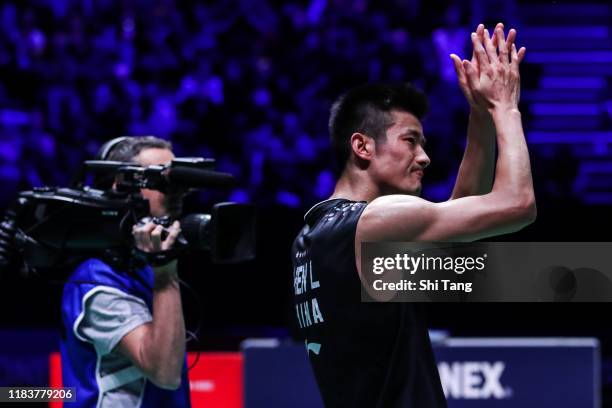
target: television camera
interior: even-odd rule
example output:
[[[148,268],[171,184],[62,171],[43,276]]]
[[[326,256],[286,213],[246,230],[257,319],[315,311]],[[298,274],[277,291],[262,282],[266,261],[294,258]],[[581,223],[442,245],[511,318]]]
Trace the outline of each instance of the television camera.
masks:
[[[133,163],[99,160],[87,160],[71,188],[53,187],[40,187],[20,192],[0,225],[0,272],[13,267],[20,262],[26,272],[63,268],[81,259],[97,257],[118,262],[134,256],[136,252],[131,232],[134,224],[149,220],[167,227],[174,221],[168,217],[150,218],[148,201],[139,194],[142,188],[157,190],[167,193],[179,191],[184,192],[200,188],[229,188],[236,182],[231,174],[213,171],[214,159],[198,158],[176,158],[166,165],[141,166]],[[253,205],[224,202],[213,205],[211,214],[188,214],[180,219],[182,231],[174,245],[174,251],[209,250],[213,261],[219,263],[234,263],[253,259],[255,255],[255,210]],[[89,173],[99,181],[106,180],[109,188],[101,189],[88,186],[85,181]]]

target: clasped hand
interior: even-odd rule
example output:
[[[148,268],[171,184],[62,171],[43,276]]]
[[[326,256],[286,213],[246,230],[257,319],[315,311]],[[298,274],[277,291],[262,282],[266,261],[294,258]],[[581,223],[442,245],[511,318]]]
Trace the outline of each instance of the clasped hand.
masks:
[[[478,113],[491,112],[496,109],[507,110],[517,109],[520,96],[520,82],[519,65],[526,53],[526,49],[522,46],[518,51],[515,44],[516,30],[512,29],[507,33],[509,37],[505,38],[503,23],[498,23],[491,37],[488,31],[481,23],[475,32],[471,33],[471,39],[473,46],[472,60],[461,60],[455,53],[451,55],[458,78],[459,85],[472,109]]]

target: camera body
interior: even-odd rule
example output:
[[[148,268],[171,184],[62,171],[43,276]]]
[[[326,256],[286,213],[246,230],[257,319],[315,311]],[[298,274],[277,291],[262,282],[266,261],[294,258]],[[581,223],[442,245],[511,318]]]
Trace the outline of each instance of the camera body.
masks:
[[[12,261],[21,257],[28,269],[60,268],[77,259],[87,257],[129,256],[134,245],[131,233],[133,225],[149,218],[149,202],[139,194],[140,188],[166,189],[175,188],[188,189],[212,184],[217,187],[232,180],[229,174],[197,169],[197,163],[204,163],[209,168],[211,159],[178,159],[167,166],[141,167],[132,163],[102,162],[85,162],[93,164],[94,170],[121,174],[122,189],[98,190],[81,184],[74,188],[41,187],[19,193],[18,197],[0,225],[0,270],[8,268]],[[214,263],[234,263],[253,259],[255,255],[255,207],[248,204],[218,203],[213,206],[210,214],[190,214],[181,219],[182,232],[175,246],[178,251],[209,250]],[[150,220],[168,227],[174,220],[167,217]]]

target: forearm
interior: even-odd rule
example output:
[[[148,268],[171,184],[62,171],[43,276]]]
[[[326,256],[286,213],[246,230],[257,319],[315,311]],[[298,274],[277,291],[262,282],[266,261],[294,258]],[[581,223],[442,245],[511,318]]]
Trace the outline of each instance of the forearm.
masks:
[[[174,272],[155,270],[155,286],[153,296],[153,321],[149,335],[143,340],[147,343],[143,348],[147,353],[146,360],[151,364],[150,368],[155,374],[160,383],[178,385],[184,360],[185,350],[185,329],[178,278],[176,274],[176,266],[169,266],[174,268]]]
[[[490,115],[486,112],[481,113],[472,111],[469,118],[467,142],[462,161],[460,165],[456,182],[451,197],[453,199],[474,195],[481,195],[489,193],[492,187],[495,165],[495,155],[496,135],[494,123]]]
[[[521,115],[518,109],[506,109],[494,108],[491,113],[497,132],[498,153],[495,182],[493,186],[493,192],[504,194],[509,200],[518,200],[527,204],[534,202],[533,183],[528,149],[521,121]]]

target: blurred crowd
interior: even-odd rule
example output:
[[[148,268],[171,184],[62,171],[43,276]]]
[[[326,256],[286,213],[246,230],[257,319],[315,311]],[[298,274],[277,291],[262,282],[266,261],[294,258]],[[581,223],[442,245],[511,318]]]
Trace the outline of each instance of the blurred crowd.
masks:
[[[0,157],[1,207],[5,206],[19,190],[39,185],[66,185],[84,159],[92,159],[102,142],[121,135],[155,135],[172,141],[177,155],[215,157],[218,169],[234,173],[241,182],[228,196],[232,200],[302,207],[329,196],[335,179],[327,132],[328,110],[336,97],[350,87],[369,81],[411,81],[430,95],[430,112],[425,125],[432,165],[426,177],[425,195],[431,199],[445,199],[450,190],[465,140],[468,107],[457,86],[449,54],[467,55],[475,2],[447,2],[347,0],[193,2],[165,0],[37,0],[26,2],[11,0],[0,3]]]

